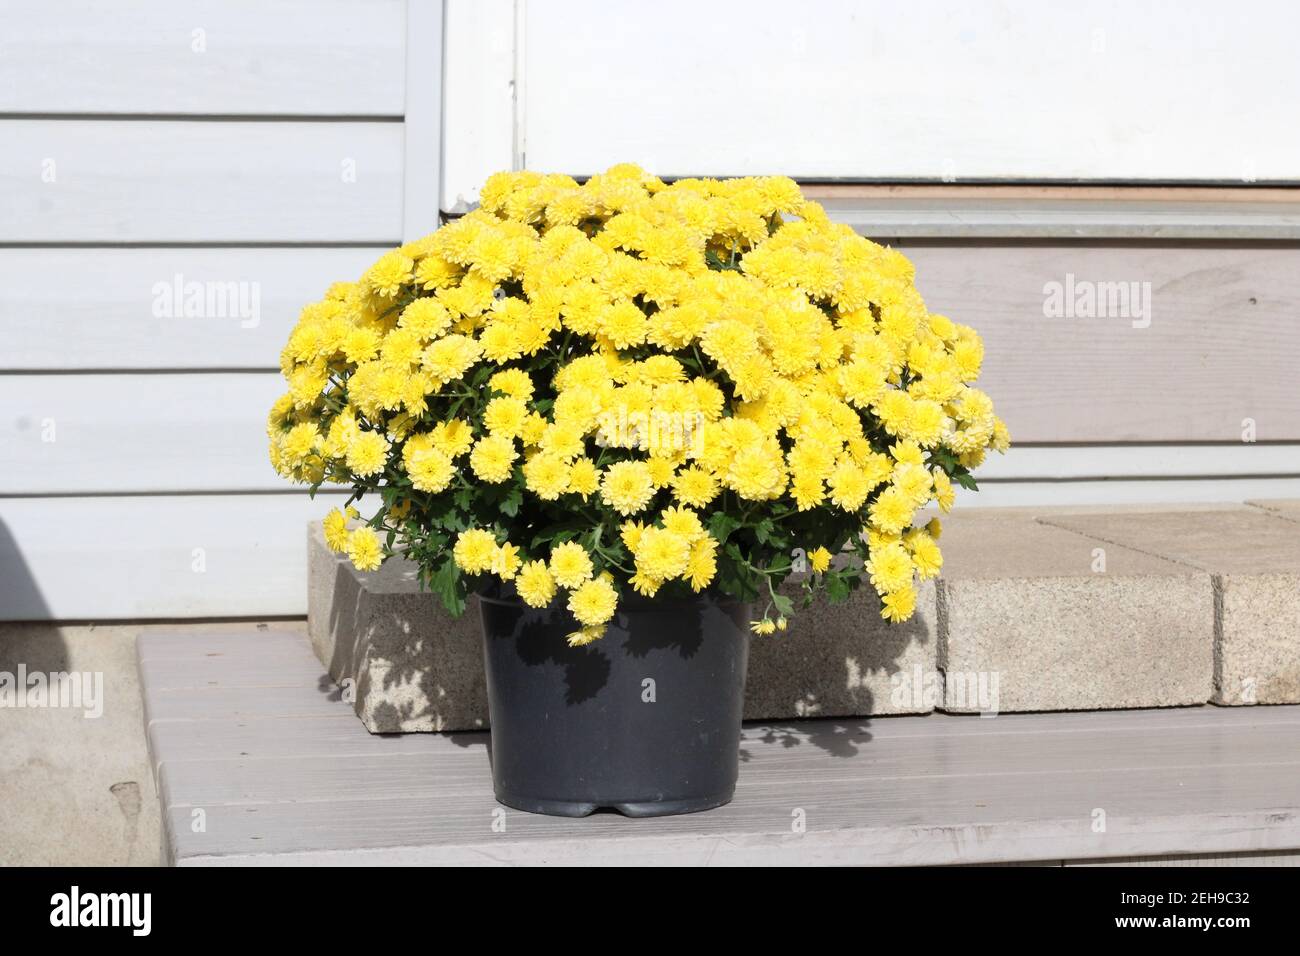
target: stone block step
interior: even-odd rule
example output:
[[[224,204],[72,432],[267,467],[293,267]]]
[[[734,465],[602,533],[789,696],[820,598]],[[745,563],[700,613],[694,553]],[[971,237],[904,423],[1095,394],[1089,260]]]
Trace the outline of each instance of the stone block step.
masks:
[[[1300,502],[1277,502],[1271,509],[1247,508],[1117,515],[1058,515],[1045,518],[1045,522],[1109,543],[1139,549],[1211,575],[1214,598],[1213,701],[1220,704],[1300,703],[1300,527],[1285,515],[1300,515]]]
[[[1042,711],[1176,706],[1203,703],[1300,703],[1300,501],[1268,501],[1248,505],[1164,508],[976,509],[944,518],[942,577],[921,587],[916,618],[900,628],[884,625],[869,589],[840,605],[819,604],[799,615],[788,633],[752,640],[745,715],[747,719],[855,716],[930,712]],[[454,621],[418,586],[414,566],[395,559],[373,574],[358,573],[326,547],[318,525],[309,529],[309,634],[317,654],[372,732],[484,729],[488,720],[476,606]]]

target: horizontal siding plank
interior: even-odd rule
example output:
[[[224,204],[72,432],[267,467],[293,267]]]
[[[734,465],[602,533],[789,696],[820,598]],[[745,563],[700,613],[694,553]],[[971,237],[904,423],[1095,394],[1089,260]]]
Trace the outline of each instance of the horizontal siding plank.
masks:
[[[1092,196],[1075,198],[1062,188],[1060,195],[1043,198],[991,196],[972,187],[973,194],[950,193],[936,198],[906,193],[858,198],[831,197],[820,200],[831,218],[871,236],[952,238],[1074,239],[1235,240],[1300,240],[1300,209],[1295,190],[1266,189],[1259,193],[1286,196],[1286,202],[1240,188],[1231,196],[1228,190],[1188,190],[1195,193],[1220,193],[1218,200],[1178,200],[1175,195],[1157,201],[1132,198],[1123,190],[1112,190],[1110,196],[1097,196],[1102,190],[1090,189]]]
[[[367,115],[401,116],[403,109],[405,52],[405,1],[397,0],[264,0],[258,3],[232,4],[225,0],[191,0],[183,5],[161,0],[115,4],[76,0],[45,4],[6,0],[0,7],[6,26],[0,38],[0,113],[101,113]]]
[[[398,242],[402,233],[404,138],[402,124],[385,122],[190,122],[12,119],[0,121],[0,208],[0,241],[9,243],[304,242]]]
[[[0,494],[42,494],[137,492],[280,490],[291,487],[274,473],[267,456],[264,420],[272,403],[287,387],[278,373],[83,375],[29,375],[0,377],[0,406],[8,411],[0,428]]]
[[[383,251],[375,247],[351,248],[17,248],[0,251],[0,325],[6,332],[6,347],[0,351],[0,370],[277,368],[278,356],[303,305],[320,298],[331,282],[356,279]],[[201,283],[202,306],[185,310],[186,285]],[[175,305],[177,276],[182,286],[182,303]]]
[[[308,521],[321,517],[339,495],[311,500],[304,495],[193,496],[80,498],[12,498],[0,502],[0,620],[86,620],[303,615],[306,610],[306,532]]]
[[[986,352],[981,382],[1007,421],[1014,441],[1043,443],[1082,442],[1241,441],[1245,419],[1253,420],[1257,441],[1300,440],[1300,390],[1294,382],[1300,362],[1300,248],[1112,245],[979,245],[907,243],[903,250],[916,266],[917,284],[930,309],[975,327],[984,337]],[[1066,286],[1072,276],[1076,293],[1082,283],[1150,283],[1149,327],[1139,327],[1146,319],[1125,317],[1053,318],[1045,316],[1048,282]]]
[[[1085,445],[1058,447],[1016,445],[1005,455],[991,454],[977,472],[979,480],[1044,480],[1102,478],[1136,478],[1281,475],[1300,476],[1300,444],[1226,444],[1222,445],[1122,445],[1100,446]]]
[[[906,244],[929,307],[980,329],[987,346],[983,384],[994,397],[1017,442],[1240,442],[1244,419],[1254,419],[1258,441],[1300,440],[1300,394],[1291,377],[1300,357],[1300,249],[1173,246]],[[8,292],[0,306],[0,320],[11,336],[0,362],[4,369],[271,368],[301,306],[318,297],[332,280],[354,278],[381,253],[377,248],[343,249],[13,249],[0,254],[0,282]],[[1141,329],[1125,318],[1048,318],[1043,315],[1045,283],[1065,281],[1068,273],[1087,281],[1150,281],[1152,325]],[[249,303],[255,287],[260,311],[255,321],[240,314],[161,319],[154,316],[155,284],[174,284],[176,276],[214,286],[244,283]]]
[[[0,405],[9,413],[0,424],[0,495],[253,491],[277,491],[287,487],[268,465],[264,427],[267,409],[287,387],[277,372],[242,373],[80,374],[0,375]],[[1237,444],[1014,447],[1006,456],[993,454],[976,473],[980,482],[1079,482],[1102,478],[1110,482],[1161,479],[1300,477],[1300,444]]]
[[[977,492],[957,489],[957,510],[972,507],[1057,507],[1081,505],[1147,505],[1221,503],[1239,503],[1260,496],[1279,498],[1300,498],[1300,477],[1247,477],[1242,478],[1202,478],[1134,480],[1114,479],[995,481],[980,479]]]

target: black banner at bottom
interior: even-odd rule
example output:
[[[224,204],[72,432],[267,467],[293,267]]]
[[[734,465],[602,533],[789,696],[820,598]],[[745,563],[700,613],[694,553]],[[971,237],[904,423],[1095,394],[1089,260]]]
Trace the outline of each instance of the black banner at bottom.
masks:
[[[1262,930],[1272,936],[1291,927],[1292,871],[1280,868],[1100,867],[1027,867],[806,871],[795,874],[752,868],[743,884],[724,885],[725,875],[713,872],[663,874],[652,868],[622,870],[617,883],[576,873],[540,880],[537,873],[498,870],[468,874],[424,874],[393,870],[183,868],[175,870],[40,869],[0,870],[0,913],[9,945],[36,936],[76,934],[83,944],[94,936],[120,943],[148,940],[207,943],[290,940],[295,943],[356,941],[372,944],[387,931],[428,933],[430,916],[443,933],[466,929],[447,922],[488,909],[524,932],[591,918],[593,907],[605,918],[655,926],[696,923],[706,902],[725,900],[730,932],[766,931],[775,915],[789,931],[860,933],[866,929],[950,940],[1078,940],[1101,936],[1152,941],[1198,935],[1228,944]]]

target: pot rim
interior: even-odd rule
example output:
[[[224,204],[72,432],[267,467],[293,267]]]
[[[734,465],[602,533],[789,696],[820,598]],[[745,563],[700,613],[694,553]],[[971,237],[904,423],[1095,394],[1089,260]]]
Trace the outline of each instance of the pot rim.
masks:
[[[639,613],[665,613],[706,603],[725,608],[749,609],[750,603],[712,589],[707,589],[696,594],[670,597],[648,597],[638,594],[620,595],[618,612],[633,611]],[[546,608],[533,608],[525,603],[516,593],[511,583],[496,584],[475,592],[480,601],[501,606],[522,607],[530,610],[568,612],[563,599],[558,597]]]

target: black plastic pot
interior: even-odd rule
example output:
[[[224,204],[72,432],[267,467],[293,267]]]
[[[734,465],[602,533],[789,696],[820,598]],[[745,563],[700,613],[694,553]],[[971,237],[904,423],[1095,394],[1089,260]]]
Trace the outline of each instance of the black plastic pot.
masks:
[[[481,596],[495,794],[499,803],[529,812],[581,817],[601,808],[613,808],[629,816],[667,815],[710,809],[731,801],[737,777],[741,718],[748,652],[748,606],[708,594],[679,601],[622,597],[619,611],[603,639],[583,647],[569,648],[565,637],[578,628],[572,616],[558,604],[546,610],[530,609],[509,592]]]

